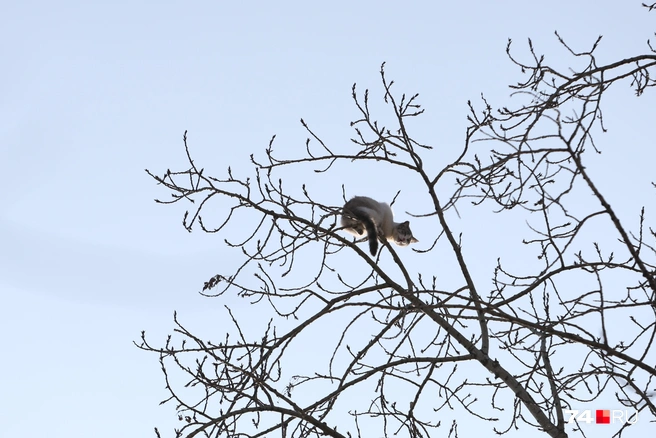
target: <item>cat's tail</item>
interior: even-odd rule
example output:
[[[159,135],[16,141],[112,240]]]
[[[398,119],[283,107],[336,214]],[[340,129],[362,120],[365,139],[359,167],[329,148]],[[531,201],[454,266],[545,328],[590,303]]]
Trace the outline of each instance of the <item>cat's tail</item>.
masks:
[[[349,214],[350,213],[364,225],[367,232],[367,236],[369,241],[369,246],[370,252],[372,256],[376,256],[378,249],[378,238],[377,227],[375,223],[371,217],[368,213],[357,208],[352,209],[348,209]]]

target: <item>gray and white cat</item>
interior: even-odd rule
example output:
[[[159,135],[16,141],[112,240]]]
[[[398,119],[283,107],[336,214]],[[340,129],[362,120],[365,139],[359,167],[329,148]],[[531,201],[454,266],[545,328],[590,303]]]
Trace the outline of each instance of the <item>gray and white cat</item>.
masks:
[[[373,256],[377,255],[378,245],[378,239],[385,239],[391,241],[400,246],[405,246],[419,241],[413,237],[408,221],[400,223],[394,222],[392,208],[386,203],[378,202],[371,198],[362,196],[356,196],[347,202],[343,208],[341,220],[341,225],[350,233],[362,238],[365,233],[369,239],[369,245],[370,251]]]

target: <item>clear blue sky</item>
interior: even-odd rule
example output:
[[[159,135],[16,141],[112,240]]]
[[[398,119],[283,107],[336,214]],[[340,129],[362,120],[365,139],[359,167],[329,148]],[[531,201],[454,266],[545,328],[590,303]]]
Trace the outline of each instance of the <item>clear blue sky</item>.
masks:
[[[166,195],[143,171],[185,167],[181,138],[186,129],[198,157],[215,169],[247,169],[247,155],[261,152],[273,134],[278,134],[278,150],[285,153],[302,146],[305,136],[298,121],[302,117],[331,142],[348,142],[351,134],[348,122],[357,116],[349,95],[352,83],[379,91],[379,65],[386,60],[388,75],[398,83],[398,91],[419,92],[427,113],[415,131],[422,140],[454,154],[464,137],[466,102],[484,93],[496,107],[507,100],[507,85],[521,78],[504,54],[507,37],[515,40],[517,53],[526,55],[526,38],[532,37],[538,51],[567,66],[567,54],[555,46],[554,29],[579,50],[588,48],[600,33],[605,36],[599,53],[601,62],[646,52],[646,39],[653,35],[655,15],[644,12],[639,1],[555,1],[391,2],[272,2],[70,1],[8,1],[0,14],[0,185],[0,331],[3,336],[0,370],[0,431],[7,437],[152,437],[152,427],[175,424],[173,406],[157,406],[166,395],[156,357],[139,351],[131,344],[145,328],[156,339],[171,331],[173,310],[208,334],[218,338],[222,328],[214,319],[224,302],[204,300],[197,295],[198,287],[227,260],[221,240],[200,233],[188,234],[181,226],[182,207],[161,207],[151,200]],[[614,177],[601,182],[615,202],[626,204],[626,217],[636,217],[638,206],[613,188],[619,181],[644,191],[653,173],[633,171],[626,151],[644,149],[654,130],[653,93],[636,100],[627,86],[607,108],[609,132],[604,138],[604,154],[595,172],[603,178],[612,169]],[[323,191],[339,203],[341,181]],[[654,162],[653,143],[644,163]],[[387,182],[382,184],[390,197],[395,188]]]

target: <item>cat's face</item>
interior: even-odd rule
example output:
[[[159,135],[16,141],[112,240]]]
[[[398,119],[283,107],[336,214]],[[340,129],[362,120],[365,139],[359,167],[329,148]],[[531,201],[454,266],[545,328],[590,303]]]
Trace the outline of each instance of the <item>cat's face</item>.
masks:
[[[402,246],[407,246],[412,243],[416,243],[419,241],[413,237],[411,230],[410,231],[409,221],[406,221],[397,225],[394,231],[394,241],[397,245]]]

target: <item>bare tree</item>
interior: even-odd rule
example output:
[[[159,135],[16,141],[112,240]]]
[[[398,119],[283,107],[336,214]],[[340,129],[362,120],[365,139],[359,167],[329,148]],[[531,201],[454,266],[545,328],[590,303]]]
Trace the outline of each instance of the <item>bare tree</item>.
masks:
[[[218,297],[230,291],[268,309],[271,320],[256,338],[243,329],[252,323],[232,316],[221,341],[211,341],[186,329],[176,316],[174,333],[163,346],[154,346],[143,333],[138,347],[159,354],[171,402],[175,403],[181,423],[177,436],[306,437],[430,436],[451,410],[487,421],[499,435],[515,428],[533,428],[556,438],[577,432],[586,437],[583,425],[570,424],[567,410],[610,395],[644,422],[656,419],[656,406],[652,399],[656,374],[656,232],[648,227],[644,206],[635,226],[624,224],[585,169],[586,153],[597,150],[593,136],[605,129],[600,99],[618,82],[630,83],[638,97],[655,85],[656,50],[600,66],[594,55],[601,38],[588,51],[576,52],[556,34],[563,50],[584,67],[565,71],[546,64],[529,40],[527,62],[517,58],[508,43],[507,54],[525,75],[525,80],[513,86],[514,106],[495,110],[483,97],[479,105],[470,103],[469,123],[459,157],[436,173],[426,168],[435,150],[410,136],[407,122],[423,113],[416,96],[396,93],[381,67],[382,97],[395,122],[390,128],[376,122],[368,89],[362,95],[353,85],[352,98],[361,116],[353,122],[355,147],[340,149],[326,144],[301,120],[310,137],[299,157],[283,158],[274,155],[272,138],[262,162],[251,155],[255,178],[235,178],[229,167],[225,178],[210,177],[193,161],[185,132],[184,142],[189,169],[151,176],[173,193],[170,202],[190,201],[196,204],[182,221],[190,232],[195,225],[209,233],[226,233],[226,248],[244,257],[236,271],[218,273],[203,284],[203,295]],[[283,178],[299,166],[313,165],[319,173],[333,173],[335,164],[345,160],[353,167],[367,160],[413,172],[431,199],[416,216],[435,225],[436,239],[414,249],[418,257],[430,259],[439,244],[448,248],[457,265],[457,287],[445,288],[436,272],[425,275],[403,262],[407,249],[397,251],[387,243],[375,259],[339,229],[337,220],[344,200],[323,203],[305,186],[296,193],[283,187]],[[475,277],[459,236],[452,229],[459,204],[481,208],[495,202],[497,213],[531,215],[523,242],[532,255],[538,250],[539,260],[528,274],[501,264],[488,267],[493,279],[487,283]],[[328,323],[334,335],[321,340],[332,352],[327,363],[305,369],[291,352],[308,339],[302,335]],[[213,227],[201,215],[216,198],[232,203]],[[232,241],[231,227],[239,227],[243,211],[258,223],[242,241]],[[336,268],[342,258],[355,255],[362,268],[348,276]],[[316,253],[311,281],[300,280],[294,268],[302,264],[305,275],[313,259],[300,254]],[[588,234],[589,227],[602,228],[611,251]],[[630,434],[630,422],[613,426],[617,436]],[[592,195],[595,203],[577,204],[580,194]],[[449,436],[458,436],[458,422],[447,424]],[[570,287],[573,278],[583,287]]]

